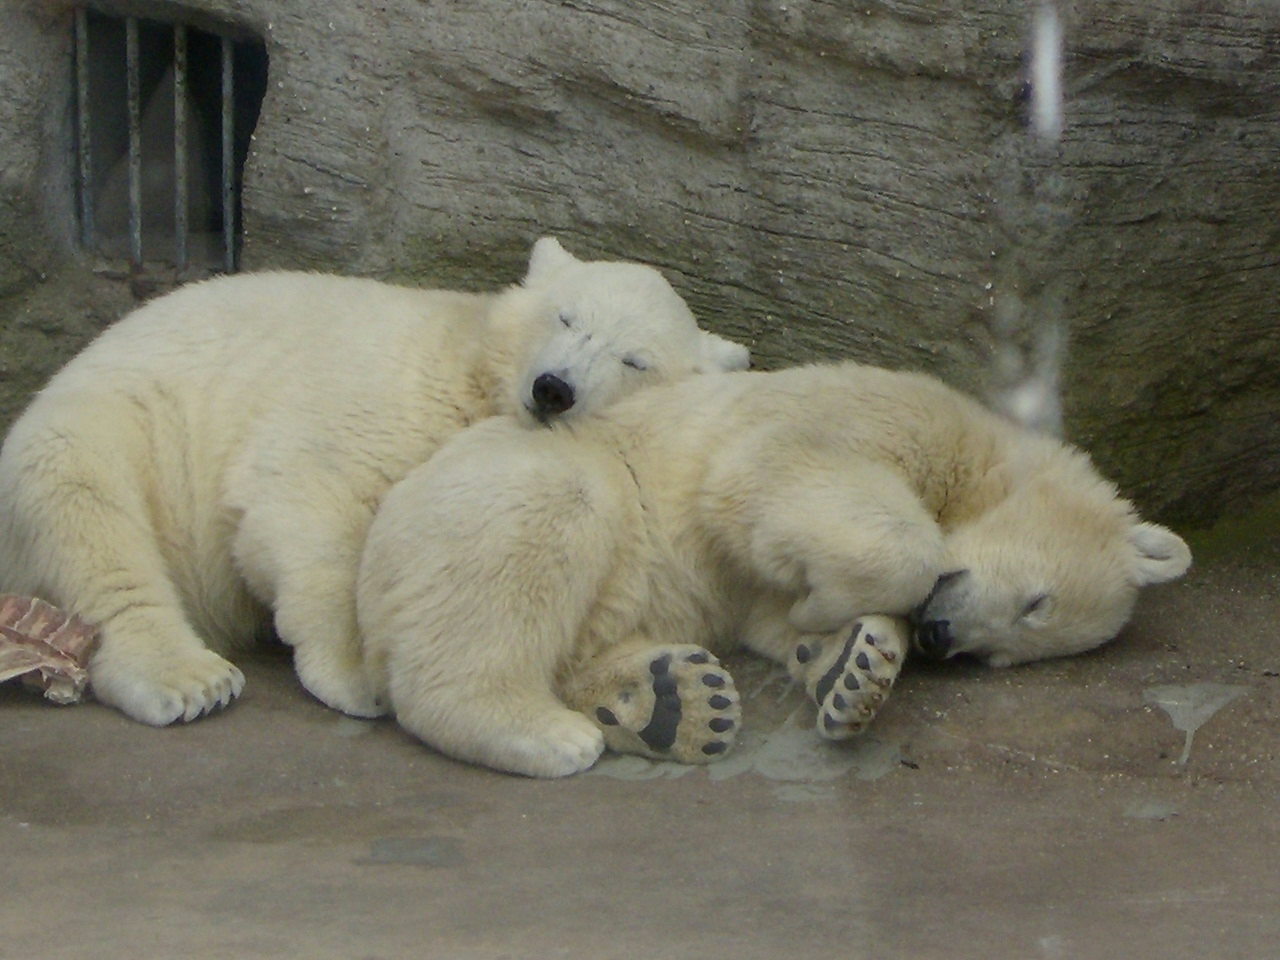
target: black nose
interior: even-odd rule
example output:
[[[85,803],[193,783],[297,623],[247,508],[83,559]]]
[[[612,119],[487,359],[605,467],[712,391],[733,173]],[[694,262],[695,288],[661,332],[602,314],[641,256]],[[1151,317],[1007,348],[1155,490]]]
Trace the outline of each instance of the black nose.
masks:
[[[535,413],[539,418],[544,419],[557,415],[571,408],[575,402],[574,389],[567,383],[552,373],[543,373],[534,380],[531,390]]]
[[[929,620],[918,625],[916,633],[916,642],[921,652],[932,659],[944,659],[948,654],[953,643],[953,638],[950,631],[950,620]]]

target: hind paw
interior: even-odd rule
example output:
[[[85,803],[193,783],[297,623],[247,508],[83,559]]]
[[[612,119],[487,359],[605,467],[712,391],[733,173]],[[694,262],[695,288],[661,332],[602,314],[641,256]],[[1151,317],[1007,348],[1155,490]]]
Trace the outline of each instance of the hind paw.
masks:
[[[818,707],[817,731],[823,738],[837,740],[850,738],[865,729],[885,701],[901,669],[909,638],[905,625],[897,619],[881,616],[862,617],[837,633],[822,638],[806,638],[792,653],[791,673],[802,680],[808,693]]]
[[[687,763],[706,763],[724,754],[735,741],[740,721],[740,700],[732,678],[709,651],[694,645],[654,645],[608,662],[580,678],[578,695],[568,699],[598,725],[610,750]]]
[[[306,690],[327,706],[352,716],[366,718],[382,717],[390,711],[388,703],[377,695],[366,671],[363,661],[357,656],[341,656],[345,651],[330,652],[316,643],[304,643],[295,647],[294,654],[295,671]]]
[[[233,664],[205,648],[148,652],[145,656],[127,657],[113,652],[108,646],[100,650],[90,662],[90,685],[96,699],[119,709],[135,720],[155,726],[164,726],[179,720],[190,721],[228,705],[244,688],[244,675]]]

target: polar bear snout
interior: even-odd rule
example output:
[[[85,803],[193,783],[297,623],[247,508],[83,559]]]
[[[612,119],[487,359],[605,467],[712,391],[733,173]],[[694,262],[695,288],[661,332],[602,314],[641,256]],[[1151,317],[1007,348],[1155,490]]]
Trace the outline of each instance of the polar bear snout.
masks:
[[[575,404],[575,392],[573,386],[554,373],[544,372],[534,379],[531,390],[532,406],[531,411],[538,420],[545,423],[552,418],[570,409]]]
[[[910,619],[914,628],[915,645],[919,652],[932,659],[942,660],[957,652],[951,617],[947,615],[946,610],[958,585],[968,579],[969,570],[957,570],[941,574],[935,582],[928,596],[912,613]]]
[[[930,620],[917,624],[915,635],[916,646],[922,654],[932,659],[939,660],[946,659],[950,654],[954,641],[951,631],[951,625],[949,620]]]

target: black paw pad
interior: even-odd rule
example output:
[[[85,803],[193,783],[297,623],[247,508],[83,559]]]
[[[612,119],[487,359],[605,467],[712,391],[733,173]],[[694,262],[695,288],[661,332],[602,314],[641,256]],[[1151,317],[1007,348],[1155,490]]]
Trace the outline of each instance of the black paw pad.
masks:
[[[730,729],[734,726],[734,722],[731,718],[718,717],[709,721],[708,726],[713,732],[722,733]]]
[[[819,681],[815,689],[815,700],[820,704],[824,701],[834,686],[836,681],[844,672],[851,655],[855,637],[850,637],[845,643],[841,653],[832,666]]]
[[[653,676],[653,688],[655,699],[650,722],[636,733],[650,749],[657,751],[669,750],[676,740],[682,714],[682,707],[678,691],[678,681],[669,672],[671,655],[663,655],[650,663],[650,672]]]
[[[794,654],[798,663],[803,664],[808,662],[811,658],[812,652],[808,646],[804,644],[800,644],[795,649]]]
[[[720,741],[714,741],[704,745],[701,749],[705,755],[715,755],[723,752],[729,747],[727,743]]]
[[[723,676],[718,674],[708,673],[703,675],[702,679],[702,683],[707,686],[713,688],[722,688],[725,684],[725,680]]]
[[[687,663],[700,664],[704,664],[709,662],[709,655],[703,652],[699,652],[688,655],[685,659]]]
[[[720,710],[726,709],[731,705],[732,701],[728,698],[722,695],[717,694],[712,696],[708,699],[708,705],[715,709]]]

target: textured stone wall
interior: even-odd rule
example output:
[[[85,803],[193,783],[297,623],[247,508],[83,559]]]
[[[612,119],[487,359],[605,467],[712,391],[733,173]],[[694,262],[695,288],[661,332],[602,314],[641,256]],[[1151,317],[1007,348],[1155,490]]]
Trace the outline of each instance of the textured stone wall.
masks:
[[[268,90],[244,177],[245,267],[302,266],[477,288],[517,278],[531,240],[552,231],[577,252],[644,259],[664,267],[709,326],[751,344],[760,365],[845,356],[927,369],[980,394],[993,386],[993,348],[1009,339],[1033,345],[1042,319],[1060,314],[1070,340],[1062,378],[1068,430],[1148,510],[1172,519],[1204,520],[1280,483],[1280,6],[1248,0],[1082,0],[1061,5],[1067,40],[1065,137],[1057,150],[1034,149],[1026,135],[1022,59],[1033,4],[1017,0],[965,3],[701,0],[483,0],[363,0],[321,5],[269,0],[156,1],[127,8],[174,18],[183,7],[230,20],[264,38],[270,58]],[[52,297],[38,278],[75,234],[66,197],[70,9],[0,0],[8,30],[0,36],[0,119],[6,132],[0,190],[0,355],[17,327],[83,331],[85,319],[41,319]],[[93,275],[83,260],[59,271],[60,287]],[[10,411],[30,379],[3,377]]]

